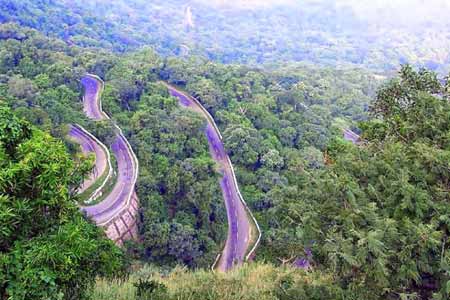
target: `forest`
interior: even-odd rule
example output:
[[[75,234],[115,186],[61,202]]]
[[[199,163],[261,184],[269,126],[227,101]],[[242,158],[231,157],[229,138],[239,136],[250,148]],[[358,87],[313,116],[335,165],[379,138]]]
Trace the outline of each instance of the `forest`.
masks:
[[[188,61],[176,59],[164,60],[148,49],[126,56],[86,54],[79,49],[64,47],[56,40],[50,40],[33,31],[26,31],[14,25],[8,24],[2,27],[3,36],[2,47],[7,50],[1,58],[3,70],[8,70],[0,87],[7,100],[19,115],[44,129],[51,130],[54,136],[66,138],[67,124],[77,122],[89,128],[107,144],[111,144],[111,127],[104,123],[92,124],[81,113],[80,95],[82,88],[76,77],[87,71],[103,76],[107,83],[103,98],[104,104],[125,130],[142,166],[137,190],[144,207],[148,206],[148,213],[143,214],[143,235],[148,234],[148,245],[142,244],[132,251],[142,255],[152,253],[148,259],[164,263],[181,262],[204,267],[211,263],[211,258],[201,254],[215,255],[224,236],[225,219],[222,201],[214,177],[215,172],[202,131],[203,122],[197,117],[178,108],[177,103],[157,81],[164,80],[184,87],[200,100],[216,119],[225,136],[225,144],[237,169],[239,181],[250,206],[257,211],[261,210],[261,220],[265,219],[265,211],[271,207],[271,194],[289,184],[285,173],[289,167],[288,161],[295,160],[306,161],[309,166],[323,166],[322,152],[333,133],[367,117],[365,112],[375,88],[370,74],[356,71],[335,71],[328,69],[312,71],[298,67],[286,72],[268,73],[250,68],[207,63],[199,57]],[[172,229],[185,238],[180,241],[167,240]],[[190,261],[182,260],[183,253],[189,253]],[[169,210],[180,212],[168,219]],[[178,254],[169,254],[171,249],[182,249]],[[204,232],[198,233],[198,224],[203,224]],[[18,36],[24,35],[25,41],[18,41]],[[180,246],[177,242],[187,243],[187,248]],[[193,218],[192,211],[202,212]],[[41,48],[42,38],[46,48]],[[207,221],[214,215],[214,222]]]
[[[418,0],[383,0],[364,2],[349,0],[335,1],[331,0],[263,1],[267,5],[256,5],[259,1],[235,1],[169,0],[148,1],[142,0],[124,1],[48,0],[42,1],[20,0],[2,0],[0,4],[0,23],[17,22],[24,26],[35,28],[44,33],[62,39],[68,43],[86,47],[106,48],[121,52],[139,49],[143,46],[150,46],[163,56],[173,55],[182,56],[199,55],[220,63],[240,63],[271,66],[286,62],[299,62],[315,65],[341,68],[360,67],[382,72],[398,70],[399,65],[407,63],[432,69],[444,75],[449,71],[449,35],[450,23],[448,19],[449,1],[441,0],[422,1]]]
[[[450,297],[449,197],[450,159],[450,77],[441,74],[448,70],[448,56],[437,54],[441,59],[415,53],[417,59],[405,59],[391,47],[373,48],[382,51],[351,60],[356,44],[369,47],[348,36],[351,51],[331,55],[317,45],[325,42],[311,39],[314,31],[302,31],[297,47],[317,52],[300,53],[288,47],[250,49],[239,45],[259,45],[248,41],[249,32],[240,32],[232,44],[224,32],[210,49],[206,42],[216,26],[222,26],[219,17],[206,31],[196,28],[235,7],[212,12],[203,1],[193,1],[192,11],[196,29],[174,20],[186,17],[184,9],[168,17],[157,1],[143,8],[143,1],[115,2],[107,10],[104,2],[22,1],[0,1],[0,213],[0,299],[318,299],[322,300],[353,299],[381,300],[426,299],[444,300]],[[82,200],[75,192],[92,169],[92,159],[81,156],[79,147],[67,137],[71,124],[81,124],[111,149],[115,132],[114,123],[120,126],[139,160],[139,174],[136,190],[140,202],[138,222],[139,238],[118,248],[76,206]],[[235,169],[240,191],[264,233],[252,261],[225,274],[209,271],[227,237],[227,214],[219,182],[220,175],[204,133],[206,122],[198,113],[181,108],[176,98],[170,95],[165,84],[170,84],[194,97],[208,110],[222,134],[224,146]],[[106,83],[100,101],[111,119],[95,122],[83,114],[83,86],[80,79],[87,73],[97,75]],[[245,28],[261,32],[261,41],[266,37],[258,22],[265,7],[252,10],[240,7],[230,25],[253,13]],[[306,24],[327,35],[325,18],[311,21],[321,6],[305,1]],[[355,20],[346,9],[331,9],[343,22],[344,30],[353,26]],[[168,38],[162,25],[154,26],[160,18],[183,27]],[[348,128],[361,137],[356,144],[344,139],[342,132]],[[189,53],[180,53],[179,44],[196,44]],[[164,2],[165,7],[180,5],[176,0]],[[289,14],[289,8],[281,5],[280,12]],[[278,15],[267,15],[268,25]],[[445,29],[439,17],[434,21]],[[154,15],[141,19],[150,10]],[[380,45],[388,43],[375,38]],[[147,24],[135,31],[138,24]]]

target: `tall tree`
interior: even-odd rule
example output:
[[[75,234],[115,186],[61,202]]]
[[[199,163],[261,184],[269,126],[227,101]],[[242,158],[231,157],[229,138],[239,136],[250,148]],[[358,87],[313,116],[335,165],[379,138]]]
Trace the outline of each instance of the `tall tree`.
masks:
[[[0,299],[85,299],[97,276],[111,276],[123,274],[124,264],[122,251],[106,238],[102,231],[83,217],[75,204],[75,200],[71,193],[71,187],[80,183],[90,166],[85,163],[75,165],[67,153],[64,145],[45,133],[32,127],[28,123],[17,118],[7,108],[0,108]]]
[[[296,236],[297,243],[306,247],[312,247],[317,267],[335,274],[337,282],[353,296],[348,299],[448,299],[450,290],[450,248],[448,242],[450,213],[449,202],[450,154],[450,103],[445,99],[447,95],[435,74],[424,70],[417,72],[408,66],[404,66],[399,76],[380,90],[372,109],[374,118],[360,125],[364,130],[365,144],[358,147],[338,138],[327,147],[327,168],[313,173],[301,172],[297,179],[297,193],[287,189],[284,193],[284,201],[278,202],[274,210],[273,221],[277,228],[270,233],[274,245],[279,245],[289,230],[289,240]],[[298,255],[298,246],[282,248],[280,255],[289,255],[289,249]]]

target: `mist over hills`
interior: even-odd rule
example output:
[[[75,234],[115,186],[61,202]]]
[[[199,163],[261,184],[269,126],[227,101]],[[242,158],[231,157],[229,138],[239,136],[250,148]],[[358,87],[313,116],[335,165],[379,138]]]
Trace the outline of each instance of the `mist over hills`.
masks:
[[[107,47],[120,52],[148,45],[154,48],[162,55],[181,55],[192,54],[201,55],[213,60],[226,63],[271,64],[283,61],[291,61],[339,67],[364,67],[378,71],[398,69],[399,64],[408,63],[427,67],[445,73],[448,69],[444,66],[450,62],[450,22],[447,17],[450,10],[450,4],[444,0],[418,1],[356,1],[352,0],[334,1],[329,0],[279,1],[210,1],[198,0],[188,1],[174,0],[149,2],[144,0],[124,1],[51,0],[42,2],[5,0],[1,3],[0,22],[16,21],[24,25],[33,27],[81,46]],[[188,6],[194,27],[186,26],[186,10]],[[67,26],[57,27],[53,25],[63,22]],[[94,23],[97,28],[89,27]]]
[[[381,0],[367,1],[345,0],[190,0],[0,0],[0,299],[159,300],[203,299],[220,300],[361,300],[448,300],[450,296],[450,75],[450,4],[443,0]]]

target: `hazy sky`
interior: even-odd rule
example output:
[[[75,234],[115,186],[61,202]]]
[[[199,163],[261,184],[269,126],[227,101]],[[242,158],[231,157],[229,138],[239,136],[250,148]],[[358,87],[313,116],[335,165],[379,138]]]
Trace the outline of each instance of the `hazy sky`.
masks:
[[[310,3],[325,4],[331,8],[344,6],[352,10],[358,16],[362,19],[377,24],[384,21],[388,25],[394,23],[407,26],[422,26],[428,22],[432,21],[435,23],[450,23],[450,0],[192,0],[186,2],[192,4],[199,3],[217,8],[237,9],[270,8],[281,5],[292,5],[300,9],[305,3],[312,4]]]
[[[415,8],[415,9],[423,7],[434,7],[437,9],[450,8],[450,0],[336,0],[331,2],[337,5],[349,4],[359,9],[399,8],[408,9]],[[244,8],[255,7],[291,4],[296,4],[300,5],[305,2],[313,3],[330,2],[329,0],[194,0],[194,2],[201,2],[218,6],[246,7]]]
[[[299,2],[295,0],[196,0],[193,2],[200,2],[206,4],[210,4],[215,6],[228,7],[250,8],[253,7],[261,7],[265,6],[267,7],[275,5],[290,4],[295,4]]]

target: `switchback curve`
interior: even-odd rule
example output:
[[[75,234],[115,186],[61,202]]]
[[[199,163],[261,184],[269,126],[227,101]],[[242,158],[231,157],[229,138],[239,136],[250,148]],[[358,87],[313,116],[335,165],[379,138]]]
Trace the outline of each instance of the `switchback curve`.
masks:
[[[198,100],[179,90],[174,86],[164,83],[167,87],[171,95],[177,98],[182,106],[189,108],[200,113],[205,117],[207,124],[205,132],[209,145],[212,158],[219,164],[221,172],[223,176],[220,183],[227,211],[228,224],[228,234],[223,251],[213,265],[213,269],[216,268],[220,271],[226,271],[237,265],[241,264],[253,255],[261,239],[261,232],[257,222],[243,198],[240,192],[232,163],[224,148],[221,134],[213,118]],[[253,244],[253,248],[249,249]]]
[[[115,123],[113,123],[117,131],[116,138],[111,147],[117,162],[117,180],[111,192],[107,195],[105,199],[99,203],[91,206],[84,206],[80,208],[86,215],[94,220],[96,224],[105,228],[107,236],[121,245],[125,239],[137,238],[137,228],[136,224],[138,208],[138,200],[135,190],[135,186],[137,179],[139,166],[137,158],[122,131]],[[104,82],[97,76],[88,74],[82,78],[82,83],[85,89],[83,98],[84,110],[87,116],[96,121],[110,119],[108,115],[101,109],[101,96],[104,86]]]

